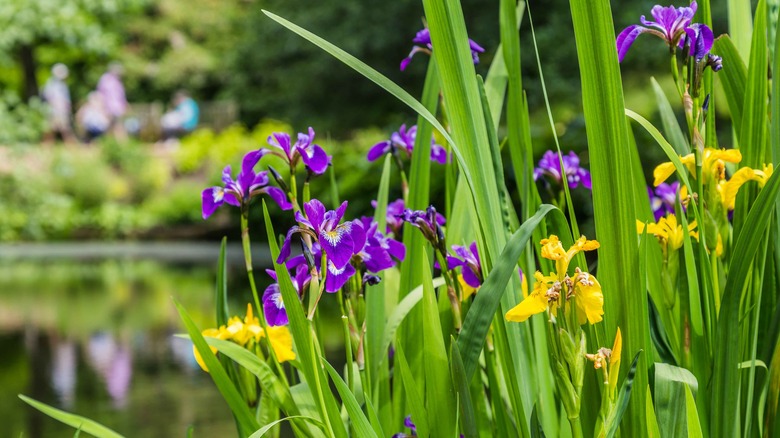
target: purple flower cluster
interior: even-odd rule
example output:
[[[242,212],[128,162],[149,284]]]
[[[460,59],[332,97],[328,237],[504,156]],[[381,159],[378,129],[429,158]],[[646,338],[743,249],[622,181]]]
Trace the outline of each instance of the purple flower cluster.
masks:
[[[405,256],[405,248],[402,243],[386,236],[377,230],[377,223],[368,218],[342,222],[347,205],[346,201],[336,210],[327,211],[319,200],[315,199],[303,205],[304,215],[296,211],[296,219],[300,225],[293,226],[288,232],[276,263],[282,263],[289,258],[287,268],[306,262],[303,256],[290,258],[292,240],[295,234],[308,234],[314,241],[310,250],[317,270],[321,267],[318,261],[325,255],[327,260],[327,274],[325,280],[325,291],[333,293],[338,291],[357,271],[356,266],[369,272],[377,273],[395,265],[395,260],[403,260]],[[370,283],[377,280],[370,277],[365,280]]]
[[[580,160],[576,153],[570,150],[569,154],[562,157],[563,164],[566,174],[566,179],[570,188],[576,188],[581,184],[586,188],[590,190],[592,188],[590,172],[580,166]],[[534,179],[538,180],[544,176],[560,185],[562,181],[561,161],[555,151],[547,150],[534,170]]]
[[[429,29],[425,28],[416,33],[416,35],[412,42],[416,44],[407,57],[403,59],[400,65],[400,70],[404,71],[411,61],[414,55],[419,52],[424,52],[430,55],[433,49]],[[479,54],[486,50],[472,40],[468,40],[474,64],[479,64]]]
[[[641,25],[637,24],[629,26],[618,35],[616,42],[619,60],[622,61],[630,47],[640,34],[647,33],[654,35],[665,41],[673,54],[677,47],[683,49],[688,48],[687,55],[693,57],[697,64],[701,64],[700,69],[709,66],[715,71],[722,69],[722,59],[718,56],[709,53],[713,45],[714,35],[712,31],[707,25],[699,23],[690,24],[697,10],[697,4],[694,0],[689,6],[676,8],[672,6],[665,7],[657,5],[652,8],[651,13],[655,21],[646,20],[644,15],[640,17]]]
[[[236,180],[232,179],[231,165],[226,166],[222,173],[222,180],[225,186],[216,186],[207,188],[202,191],[202,215],[205,220],[214,213],[224,203],[238,207],[245,211],[252,199],[262,194],[266,194],[272,199],[284,210],[292,209],[292,205],[288,200],[283,190],[269,185],[269,179],[266,171],[255,173],[254,168],[262,156],[262,151],[253,151],[248,153],[243,157],[241,170]]]
[[[661,218],[669,214],[675,214],[675,209],[676,197],[679,190],[679,182],[675,182],[671,184],[661,183],[654,190],[652,186],[648,186],[648,195],[650,199],[651,205],[655,218],[656,222]]]
[[[331,162],[332,157],[327,155],[320,145],[314,144],[315,131],[309,126],[308,133],[299,133],[297,141],[293,144],[289,134],[285,133],[274,133],[268,137],[268,143],[271,148],[269,149],[264,148],[260,150],[263,155],[268,154],[275,155],[281,158],[287,162],[293,173],[301,160],[308,171],[316,175],[320,175],[324,173]]]
[[[416,124],[407,130],[406,125],[402,124],[398,131],[394,132],[389,140],[380,142],[371,147],[367,155],[367,160],[373,162],[387,153],[397,156],[401,151],[410,157],[413,151],[416,138],[417,128]],[[431,160],[443,164],[448,163],[448,155],[443,146],[436,144],[434,139],[431,137]]]

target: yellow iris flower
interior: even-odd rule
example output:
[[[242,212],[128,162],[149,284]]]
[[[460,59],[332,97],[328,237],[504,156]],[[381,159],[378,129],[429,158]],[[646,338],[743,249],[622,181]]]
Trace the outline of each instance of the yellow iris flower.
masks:
[[[682,225],[678,223],[675,215],[671,214],[659,219],[658,223],[651,223],[647,224],[647,233],[652,234],[658,238],[665,250],[676,250],[682,247],[684,238],[682,229]],[[698,231],[693,231],[697,225],[696,221],[694,220],[688,223],[688,231],[692,237],[698,240],[699,236]],[[645,224],[637,219],[637,232],[641,234],[645,229]]]
[[[741,168],[727,181],[722,181],[718,184],[717,188],[720,195],[723,206],[728,210],[734,210],[736,196],[740,187],[750,181],[754,181],[758,182],[760,189],[764,186],[773,173],[773,164],[764,165],[762,170],[753,169],[746,167]]]
[[[553,235],[541,241],[542,249],[542,257],[552,260],[556,262],[556,271],[547,276],[538,271],[534,275],[535,281],[533,291],[525,297],[523,301],[506,313],[505,317],[508,321],[523,322],[533,315],[541,313],[548,309],[555,317],[562,298],[567,300],[573,298],[576,304],[579,325],[587,322],[594,324],[602,320],[603,310],[603,295],[600,284],[594,276],[577,268],[573,279],[566,276],[569,264],[574,256],[581,251],[595,250],[600,246],[596,240],[587,240],[584,236],[579,239],[565,252],[557,235]]]
[[[741,162],[742,156],[740,151],[735,149],[724,149],[704,148],[703,169],[710,171],[705,174],[705,182],[710,174],[717,180],[721,180],[725,178],[725,162],[736,163]],[[674,174],[675,168],[673,162],[666,162],[659,165],[655,168],[653,173],[654,179],[654,186],[658,186]],[[696,174],[694,153],[679,157],[682,164],[686,166],[693,176]]]
[[[266,337],[266,333],[260,325],[259,320],[253,315],[252,306],[248,303],[246,315],[243,320],[237,316],[231,317],[226,324],[217,329],[213,328],[207,329],[202,332],[202,336],[231,341],[244,347],[252,341],[257,342],[262,338]],[[268,327],[268,339],[277,359],[281,362],[295,359],[295,354],[292,348],[292,338],[288,328],[284,326]],[[198,350],[193,345],[193,351],[196,361],[204,371],[209,372]],[[216,347],[210,347],[213,353],[217,352]]]

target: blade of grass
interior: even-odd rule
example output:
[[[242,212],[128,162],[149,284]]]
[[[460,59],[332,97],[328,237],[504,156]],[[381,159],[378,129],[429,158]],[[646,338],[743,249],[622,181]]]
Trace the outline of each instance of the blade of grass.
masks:
[[[423,307],[423,352],[426,395],[426,407],[429,424],[437,424],[436,428],[431,431],[433,437],[454,437],[456,422],[455,415],[455,395],[450,377],[445,371],[449,367],[447,355],[442,332],[435,292],[428,263],[423,263],[420,267],[422,274],[423,297],[422,301]]]
[[[428,438],[429,434],[428,419],[428,413],[424,404],[423,398],[418,389],[424,386],[418,384],[414,378],[406,360],[404,350],[400,342],[396,349],[395,360],[396,370],[400,373],[400,377],[404,387],[406,396],[408,400],[408,404],[411,409],[413,419],[411,420],[416,424],[417,433],[420,438]]]
[[[476,417],[469,387],[469,378],[467,377],[459,351],[457,343],[453,338],[450,343],[450,370],[454,388],[458,397],[458,403],[460,411],[460,420],[462,427],[462,431],[466,438],[476,438],[478,434],[477,430]]]
[[[750,2],[735,0],[727,0],[728,10],[728,14],[729,34],[733,36],[735,46],[740,54],[746,59],[751,55],[751,41],[749,36],[753,33],[752,13]]]
[[[392,313],[388,319],[383,332],[384,336],[380,349],[379,366],[381,366],[387,358],[387,352],[393,339],[395,338],[396,332],[401,324],[414,307],[421,301],[423,294],[423,286],[420,285],[406,295],[398,305],[394,308]],[[446,284],[443,277],[438,277],[433,280],[433,287],[438,288]]]
[[[723,86],[724,92],[728,105],[732,122],[732,126],[738,139],[741,137],[741,131],[743,115],[743,108],[745,92],[745,86],[747,79],[747,70],[746,66],[733,42],[728,35],[722,35],[715,40],[713,47],[713,53],[729,61],[728,63],[724,63],[723,68],[718,72],[717,76]]]
[[[623,355],[634,355],[640,350],[650,351],[646,302],[646,290],[636,287],[635,275],[638,269],[638,252],[636,231],[635,192],[633,175],[625,169],[633,169],[635,155],[625,153],[622,149],[629,144],[627,125],[624,118],[625,105],[615,44],[614,26],[609,0],[570,0],[582,85],[582,99],[590,154],[596,234],[601,246],[599,250],[599,278],[605,291],[605,312],[604,319],[606,332],[615,332],[619,325],[624,334]],[[635,397],[628,407],[629,413],[623,426],[626,436],[643,436],[646,432],[644,397]],[[647,359],[640,357],[635,383],[641,388],[647,385]]]
[[[739,390],[740,384],[737,365],[740,361],[741,349],[739,323],[739,307],[754,257],[757,252],[773,211],[780,192],[780,172],[773,174],[759,194],[747,217],[742,231],[737,237],[731,259],[728,276],[723,296],[717,325],[713,379],[711,426],[710,430],[715,437],[737,436],[735,419],[739,414]]]
[[[291,416],[280,419],[266,425],[249,436],[249,438],[261,438],[265,436],[275,426],[285,421],[291,421],[297,419],[307,421],[322,429],[325,428],[323,424],[315,418],[306,416],[298,415],[300,416]]]
[[[99,438],[122,438],[123,436],[107,427],[87,418],[60,410],[26,396],[19,394],[18,396],[21,400],[50,417],[76,429],[77,429],[77,434],[83,431]]]
[[[689,386],[685,385],[686,415],[688,434],[688,438],[703,438],[703,434],[702,432],[695,401],[691,390]]]
[[[693,391],[698,390],[698,382],[691,372],[686,369],[656,362],[655,367],[654,390],[655,410],[662,436],[678,437],[687,436],[685,398],[684,391],[686,386],[691,386]]]
[[[612,438],[617,431],[623,416],[627,408],[632,390],[633,386],[639,358],[642,352],[640,350],[635,356],[627,374],[622,383],[616,404],[616,410],[613,421],[610,426],[610,429],[607,431],[606,438]]]
[[[687,139],[680,127],[673,109],[664,91],[654,77],[651,77],[651,82],[656,98],[656,100],[663,127],[667,137],[679,155],[686,155],[690,153],[690,147]]]
[[[351,424],[358,436],[363,437],[378,437],[371,425],[368,419],[360,407],[353,393],[335,369],[322,357],[322,362],[324,366],[335,386],[340,396],[348,414]]]

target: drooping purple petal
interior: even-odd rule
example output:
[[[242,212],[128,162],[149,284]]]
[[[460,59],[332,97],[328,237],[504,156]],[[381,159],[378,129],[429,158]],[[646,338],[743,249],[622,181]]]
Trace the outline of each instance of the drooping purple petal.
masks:
[[[319,242],[329,259],[334,264],[336,268],[340,269],[348,263],[354,253],[354,243],[351,234],[354,228],[353,222],[347,222],[338,226],[331,230],[321,230],[319,234]]]
[[[268,196],[283,210],[289,210],[293,208],[293,205],[288,201],[287,196],[284,191],[276,187],[267,187],[263,189]]]
[[[462,273],[463,279],[470,287],[477,288],[481,286],[481,281],[472,270],[469,266],[463,266]]]
[[[705,24],[695,23],[685,29],[685,32],[688,38],[679,40],[682,48],[687,40],[689,46],[689,55],[693,57],[697,62],[701,61],[708,54],[712,47],[714,42],[714,36],[712,30],[707,26]]]
[[[377,246],[367,246],[361,254],[364,263],[368,271],[377,273],[390,268],[394,266],[395,264],[387,251]]]
[[[386,242],[388,246],[387,250],[390,255],[400,261],[403,261],[405,257],[406,251],[404,244],[396,240],[388,238]]]
[[[371,147],[367,155],[367,161],[372,162],[391,151],[391,142],[386,140],[376,144]]]
[[[336,267],[334,263],[328,260],[327,275],[325,283],[325,291],[331,293],[337,292],[356,272],[355,268],[349,263],[340,268]]]
[[[319,175],[323,174],[327,169],[331,159],[319,145],[312,145],[301,152],[301,156],[304,163],[314,174]]]
[[[287,314],[280,290],[279,285],[275,283],[267,287],[264,292],[262,298],[264,315],[269,326],[279,326],[288,324],[288,318]]]
[[[202,192],[202,215],[203,219],[206,219],[212,215],[216,210],[225,200],[225,193],[223,188],[218,186],[206,188]]]
[[[294,226],[289,229],[282,246],[279,255],[275,263],[280,264],[290,257],[291,251],[291,242],[293,235],[300,232],[300,228],[298,226]]]
[[[431,148],[431,160],[439,163],[440,164],[447,164],[448,160],[448,155],[446,149],[440,145],[432,143]]]
[[[268,137],[267,141],[270,146],[275,147],[281,150],[287,158],[289,164],[293,159],[291,139],[288,133],[284,133],[276,132]]]
[[[627,52],[638,36],[648,30],[646,28],[639,25],[630,25],[618,35],[616,42],[618,54],[619,62],[622,62]]]

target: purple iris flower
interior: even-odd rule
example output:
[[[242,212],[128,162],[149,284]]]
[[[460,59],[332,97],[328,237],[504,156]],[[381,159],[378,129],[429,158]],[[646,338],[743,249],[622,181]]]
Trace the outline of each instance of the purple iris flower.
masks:
[[[656,222],[662,217],[668,214],[673,214],[675,210],[676,197],[679,190],[679,182],[675,182],[671,184],[662,183],[653,190],[652,186],[648,186],[648,194],[650,198],[652,208]]]
[[[389,203],[386,210],[386,218],[387,228],[385,232],[388,233],[393,232],[396,237],[398,237],[403,223],[402,217],[405,209],[404,199],[400,198]],[[375,210],[377,206],[377,201],[372,199],[371,204]]]
[[[592,188],[590,172],[579,166],[580,160],[576,153],[570,151],[568,155],[564,155],[562,159],[566,174],[567,181],[570,188],[576,188],[581,184],[588,189]],[[549,149],[543,156],[539,162],[538,167],[534,169],[534,179],[538,180],[543,176],[547,176],[551,178],[560,185],[562,178],[561,165],[557,154]]]
[[[694,23],[685,29],[686,38],[681,38],[679,44],[680,48],[684,48],[686,42],[689,46],[689,56],[693,57],[698,62],[702,61],[712,48],[714,41],[714,36],[712,31],[706,24]]]
[[[474,288],[479,288],[483,281],[483,277],[476,242],[472,242],[468,248],[456,245],[451,246],[456,255],[447,255],[447,263],[449,269],[454,269],[460,265],[462,268],[462,275],[465,283]]]
[[[380,142],[371,147],[367,155],[368,161],[372,162],[386,154],[390,154],[397,155],[399,150],[404,151],[409,156],[412,154],[415,142],[417,130],[417,126],[415,124],[407,130],[406,125],[402,124],[398,131],[393,133],[390,139],[385,141]],[[431,160],[445,165],[448,161],[448,155],[444,147],[435,143],[435,139],[431,138]]]
[[[412,42],[416,44],[406,58],[401,61],[400,68],[401,71],[405,70],[411,61],[414,55],[419,52],[424,52],[430,55],[433,49],[429,29],[425,28],[416,33],[416,35]],[[479,64],[479,54],[484,52],[486,50],[469,38],[469,44],[474,64]]]
[[[405,246],[400,242],[386,236],[377,230],[378,224],[372,218],[366,217],[361,218],[362,227],[356,228],[354,234],[355,251],[362,261],[369,272],[377,273],[394,266],[396,260],[402,261],[405,256]]]
[[[255,174],[254,167],[263,155],[261,151],[253,151],[248,153],[243,157],[241,170],[236,180],[232,179],[231,165],[225,166],[221,177],[225,187],[215,186],[204,189],[202,193],[202,215],[205,220],[214,213],[218,207],[225,203],[245,209],[256,195],[266,194],[278,204],[281,209],[288,210],[292,208],[292,204],[288,200],[283,190],[269,185],[269,179],[265,170]]]
[[[264,314],[267,321],[270,326],[278,326],[288,324],[288,318],[278,282],[275,282],[267,287],[264,292],[262,297]],[[303,296],[305,289],[309,285],[311,278],[308,268],[305,263],[295,266],[295,275],[291,277],[292,283],[298,293],[299,297]],[[274,270],[269,269],[265,270],[274,281],[278,281]]]
[[[293,226],[288,232],[276,263],[281,263],[290,256],[292,235],[296,233],[307,232],[314,235],[335,269],[340,270],[346,266],[354,253],[354,243],[352,235],[356,226],[361,226],[360,221],[348,221],[340,224],[347,206],[347,201],[343,202],[337,210],[326,211],[325,207],[318,199],[313,199],[309,202],[304,204],[303,209],[306,214],[306,218],[299,211],[294,214],[299,224],[305,227]]]
[[[674,50],[684,35],[697,9],[697,5],[695,1],[687,7],[682,7],[676,8],[673,6],[664,7],[657,5],[652,8],[651,13],[655,21],[650,21],[646,20],[644,15],[639,18],[643,25],[633,25],[629,26],[618,35],[616,43],[618,52],[619,60],[621,63],[625,55],[637,37],[643,33],[649,33],[657,36],[664,40],[669,45],[670,50]]]
[[[319,175],[323,174],[326,170],[331,161],[332,157],[327,155],[323,149],[318,145],[314,143],[315,132],[310,126],[307,133],[299,133],[297,141],[293,144],[289,134],[285,133],[273,133],[267,140],[272,149],[261,149],[263,154],[269,153],[280,157],[285,160],[293,171],[297,167],[299,160],[303,162],[307,169],[314,174]]]

